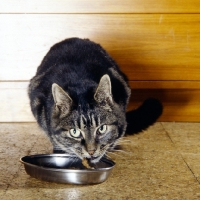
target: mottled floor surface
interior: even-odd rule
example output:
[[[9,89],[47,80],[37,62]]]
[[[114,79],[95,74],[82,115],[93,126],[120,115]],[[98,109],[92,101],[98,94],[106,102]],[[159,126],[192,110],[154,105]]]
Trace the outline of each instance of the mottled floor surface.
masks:
[[[200,199],[200,123],[157,123],[148,129],[148,130],[136,135],[126,137],[125,140],[130,140],[124,146],[125,153],[117,152],[117,155],[110,154],[116,162],[116,166],[113,170],[111,175],[107,181],[101,184],[95,185],[81,185],[59,184],[41,181],[30,177],[25,173],[23,165],[19,162],[19,158],[23,156],[33,154],[48,153],[52,151],[51,145],[48,141],[43,133],[35,123],[0,123],[0,199],[23,200],[39,200],[54,199],[59,200],[63,199],[78,200],[94,200],[98,199],[109,200],[123,199],[130,200],[134,199],[139,200],[170,199],[168,200]]]

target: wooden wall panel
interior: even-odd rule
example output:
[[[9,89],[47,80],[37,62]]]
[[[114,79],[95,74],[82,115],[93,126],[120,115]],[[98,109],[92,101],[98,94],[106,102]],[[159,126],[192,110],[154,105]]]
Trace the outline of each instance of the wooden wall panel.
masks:
[[[163,103],[164,109],[163,114],[159,120],[162,121],[200,121],[200,31],[199,27],[200,21],[200,0],[186,0],[182,1],[168,0],[99,0],[95,1],[87,0],[45,0],[41,1],[37,0],[32,1],[26,0],[14,1],[16,0],[0,0],[0,36],[1,40],[0,47],[0,122],[30,122],[35,121],[31,113],[27,93],[27,87],[29,79],[35,74],[36,70],[42,59],[52,45],[68,37],[75,37],[88,38],[102,45],[118,63],[123,71],[128,75],[130,85],[133,91],[129,107],[129,109],[133,109],[137,107],[147,98],[151,97],[158,98]]]
[[[151,81],[145,80],[147,81],[129,81],[129,84],[132,89],[165,89],[200,89],[200,81],[167,81]]]
[[[162,80],[181,80],[200,80],[200,73],[196,73],[200,68],[200,14],[185,15],[185,14],[176,15],[172,14],[117,14],[101,15],[97,14],[91,15],[86,14],[80,15],[70,15],[66,14],[54,15],[40,15],[36,14],[32,15],[0,15],[0,36],[1,40],[0,51],[0,79],[8,81],[13,80],[29,80],[35,73],[37,67],[46,53],[53,44],[69,37],[74,37],[89,38],[101,44],[114,58],[118,63],[122,69],[128,76],[130,80]]]
[[[144,100],[150,97],[152,97],[158,99],[162,102],[163,106],[163,113],[159,119],[157,120],[160,121],[176,121],[174,122],[180,121],[185,122],[189,121],[194,122],[200,122],[200,89],[140,89],[132,90],[132,94],[128,110],[131,110],[138,107]]]
[[[163,104],[164,108],[162,116],[159,119],[159,121],[191,121],[196,122],[200,121],[200,89],[159,89],[136,89],[132,90],[132,95],[128,109],[129,110],[136,109],[146,99],[150,97],[156,98],[160,100]],[[0,103],[1,107],[0,122],[31,122],[35,121],[34,117],[33,117],[30,109],[28,96],[27,93],[28,82],[0,82]]]
[[[184,0],[180,1],[176,0],[97,0],[93,1],[89,0],[36,0],[33,1],[29,0],[22,0],[18,1],[14,0],[0,0],[0,12],[3,13],[200,13],[200,0]]]
[[[27,90],[28,82],[0,82],[0,122],[30,122],[35,121],[34,117],[33,117],[30,109],[28,96],[27,94]]]

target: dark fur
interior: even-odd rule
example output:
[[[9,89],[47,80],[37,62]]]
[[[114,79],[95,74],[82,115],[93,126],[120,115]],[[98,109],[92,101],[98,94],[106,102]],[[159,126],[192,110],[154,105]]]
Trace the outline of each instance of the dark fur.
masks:
[[[130,95],[130,89],[128,85],[126,76],[120,70],[116,63],[101,46],[86,39],[70,38],[54,45],[46,55],[38,68],[35,76],[31,79],[29,87],[29,94],[31,109],[37,121],[47,134],[54,146],[55,152],[61,152],[76,156],[82,159],[86,157],[96,162],[110,150],[111,150],[117,145],[127,129],[128,134],[136,133],[146,128],[150,125],[155,122],[162,112],[162,107],[159,101],[152,99],[148,100],[139,108],[126,114],[126,109]],[[72,137],[70,131],[75,129],[81,131],[81,138],[76,138]],[[106,134],[98,134],[100,130],[106,124]]]
[[[139,133],[144,130],[148,128],[150,125],[154,124],[159,117],[162,113],[163,109],[163,107],[161,103],[158,99],[150,98],[148,99],[146,99],[141,106],[134,110],[132,110],[126,113],[127,126],[126,133],[126,134],[131,135]]]
[[[126,121],[125,116],[126,108],[130,95],[130,89],[128,85],[126,76],[121,71],[115,62],[106,52],[101,46],[86,39],[71,38],[61,42],[53,46],[44,58],[41,64],[38,68],[36,75],[31,79],[29,87],[29,95],[32,112],[40,126],[44,129],[54,145],[55,149],[68,152],[61,147],[56,147],[54,141],[56,136],[58,141],[60,139],[58,135],[62,133],[62,128],[68,129],[73,120],[70,114],[80,122],[79,115],[82,115],[87,118],[97,114],[102,123],[108,124],[115,122],[117,129],[112,124],[112,130],[107,141],[100,141],[104,147],[109,140],[110,144],[108,149],[114,146],[116,141],[125,134],[126,126]],[[70,108],[69,114],[65,115],[65,118],[60,117],[61,114],[56,111],[55,104],[52,93],[52,84],[54,83],[58,84],[73,100],[73,104]],[[94,95],[97,90],[100,80],[106,73],[110,78],[112,93],[113,104],[106,102],[112,111],[109,111],[103,108],[101,104],[94,99]],[[73,147],[69,142],[72,138],[68,138],[68,143],[63,141],[63,144]],[[90,140],[85,138],[86,141],[82,141],[82,146]],[[90,119],[86,119],[87,123],[91,123]],[[97,139],[94,143],[98,143]],[[96,126],[101,124],[96,123]]]

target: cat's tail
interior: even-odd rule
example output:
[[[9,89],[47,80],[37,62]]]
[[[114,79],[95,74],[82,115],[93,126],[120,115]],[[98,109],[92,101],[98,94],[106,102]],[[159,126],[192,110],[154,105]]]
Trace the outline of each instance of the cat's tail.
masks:
[[[152,98],[148,98],[150,99],[145,100],[141,106],[134,110],[129,111],[126,113],[127,127],[126,134],[131,135],[131,134],[135,134],[141,132],[141,131],[146,129],[151,125],[156,122],[156,120],[160,117],[161,113],[162,115],[163,107],[160,101],[156,99]]]

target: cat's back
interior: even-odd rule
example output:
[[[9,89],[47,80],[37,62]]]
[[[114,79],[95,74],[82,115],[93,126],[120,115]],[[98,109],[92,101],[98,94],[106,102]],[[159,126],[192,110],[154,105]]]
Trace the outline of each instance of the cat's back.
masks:
[[[86,87],[92,87],[89,85],[97,86],[100,80],[103,75],[108,74],[112,80],[117,78],[113,76],[112,69],[113,69],[125,79],[126,79],[125,75],[120,71],[116,63],[100,45],[93,42],[87,39],[71,38],[58,43],[51,47],[51,48],[42,61],[40,65],[37,70],[36,74],[31,80],[30,88],[34,88],[37,87],[41,89],[50,91],[50,88],[53,83],[56,83],[62,87],[67,89],[70,86],[76,87],[78,88],[83,86]]]
[[[29,95],[31,100],[36,96],[44,95],[52,100],[51,88],[53,83],[57,84],[65,90],[74,100],[79,101],[81,95],[90,97],[95,94],[92,93],[97,87],[102,76],[108,74],[110,78],[111,82],[113,95],[116,102],[123,102],[128,97],[129,89],[126,76],[121,72],[118,66],[115,62],[109,55],[100,45],[93,42],[87,39],[71,38],[58,43],[51,47],[51,48],[44,58],[37,70],[36,75],[31,79],[29,87]]]
[[[53,46],[44,58],[41,64],[38,68],[36,75],[40,75],[46,72],[52,72],[55,74],[59,74],[62,70],[62,74],[74,72],[80,73],[83,76],[87,74],[86,72],[90,73],[94,76],[98,72],[100,73],[98,78],[100,78],[103,74],[107,72],[108,68],[112,67],[116,65],[112,59],[100,45],[93,42],[87,39],[71,38],[58,43]]]

